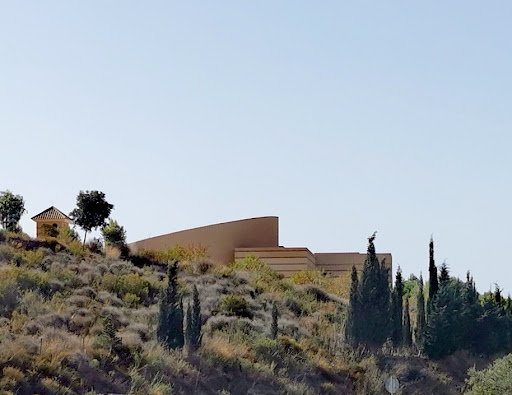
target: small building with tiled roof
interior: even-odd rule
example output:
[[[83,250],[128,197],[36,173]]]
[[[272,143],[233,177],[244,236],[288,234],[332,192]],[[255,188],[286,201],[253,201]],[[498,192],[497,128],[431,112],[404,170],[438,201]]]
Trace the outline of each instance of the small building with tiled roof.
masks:
[[[69,224],[73,222],[71,218],[53,206],[52,206],[31,218],[37,224],[36,231],[36,237],[42,237],[46,236],[51,235],[53,229],[56,233],[58,233],[58,229],[62,227],[69,227]]]

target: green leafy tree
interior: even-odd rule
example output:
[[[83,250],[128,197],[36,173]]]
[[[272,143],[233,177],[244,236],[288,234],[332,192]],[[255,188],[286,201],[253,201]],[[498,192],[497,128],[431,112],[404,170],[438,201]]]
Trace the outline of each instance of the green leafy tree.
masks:
[[[81,227],[85,231],[83,244],[84,242],[85,245],[87,233],[99,227],[105,226],[106,219],[109,217],[114,206],[106,201],[104,193],[99,191],[80,191],[77,197],[77,207],[70,213],[70,217],[73,219],[74,223]]]
[[[360,301],[360,319],[357,325],[359,335],[357,336],[359,343],[375,346],[380,346],[390,337],[391,333],[390,306],[390,299],[389,276],[388,269],[377,259],[374,243],[376,232],[368,240],[368,248],[359,289]]]
[[[279,316],[277,304],[278,303],[274,302],[272,308],[272,316],[271,333],[271,337],[272,339],[276,339],[278,334],[278,316]]]
[[[425,333],[426,327],[425,304],[424,295],[424,288],[422,275],[420,275],[419,282],[419,287],[417,297],[417,313],[416,328],[415,337],[416,343],[420,349],[422,348],[424,340]]]
[[[395,287],[392,293],[392,340],[395,345],[400,344],[402,340],[403,306],[403,301],[404,285],[401,270],[399,266],[395,278]]]
[[[113,247],[122,248],[126,246],[126,233],[124,227],[119,225],[117,221],[111,219],[108,224],[102,227],[101,231],[105,241],[105,245]]]
[[[405,300],[404,312],[403,321],[403,344],[406,346],[411,346],[412,344],[412,334],[410,317],[409,304],[409,300],[408,296]]]
[[[23,197],[20,195],[15,195],[10,191],[8,190],[0,193],[0,224],[4,229],[15,232],[20,230],[19,226],[19,222],[22,216],[26,212],[24,205],[25,203]]]
[[[176,261],[168,267],[168,284],[163,296],[160,306],[160,311],[157,329],[157,337],[160,343],[166,347],[175,349],[183,347],[184,343],[183,324],[183,309],[181,297],[179,296],[177,283],[178,265]]]

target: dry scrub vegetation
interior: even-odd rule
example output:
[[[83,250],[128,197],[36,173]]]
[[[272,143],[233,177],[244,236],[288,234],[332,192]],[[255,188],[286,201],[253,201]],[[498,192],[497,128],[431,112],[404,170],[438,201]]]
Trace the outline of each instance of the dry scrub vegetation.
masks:
[[[92,253],[77,246],[75,242],[39,243],[0,232],[0,394],[75,394],[118,393],[141,394],[299,394],[382,393],[385,377],[390,372],[397,373],[406,385],[405,393],[415,393],[414,382],[428,379],[432,389],[450,394],[449,378],[443,377],[419,357],[412,373],[407,367],[404,354],[396,350],[380,351],[380,357],[373,356],[368,350],[353,350],[344,342],[344,327],[350,278],[331,279],[316,272],[301,272],[286,281],[253,256],[227,266],[214,266],[208,261],[206,251],[200,247],[178,248],[159,254],[147,252],[128,261],[120,260],[113,254]],[[201,303],[203,326],[202,344],[197,352],[167,351],[156,342],[159,297],[166,284],[166,262],[172,258],[180,258],[179,287],[184,300],[187,304],[194,284],[198,287]],[[272,304],[279,305],[279,336],[273,340],[270,335]],[[394,364],[384,363],[390,358],[405,360]]]

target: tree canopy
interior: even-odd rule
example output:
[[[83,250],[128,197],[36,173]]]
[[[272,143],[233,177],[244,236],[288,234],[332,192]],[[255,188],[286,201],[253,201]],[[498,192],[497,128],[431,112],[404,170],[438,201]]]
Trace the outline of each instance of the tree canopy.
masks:
[[[84,244],[85,244],[87,233],[99,227],[105,226],[106,220],[109,216],[114,206],[106,201],[104,192],[96,191],[80,191],[77,197],[77,207],[70,213],[70,217],[73,219],[74,223],[81,227],[85,231],[84,240]]]
[[[117,221],[111,219],[108,224],[102,227],[101,231],[105,241],[105,245],[114,247],[123,248],[126,244],[126,233],[124,227],[119,225]]]
[[[19,226],[19,222],[22,216],[26,210],[24,206],[25,202],[22,196],[13,194],[11,191],[7,190],[0,193],[0,225],[5,229],[11,231],[16,231],[20,230]]]

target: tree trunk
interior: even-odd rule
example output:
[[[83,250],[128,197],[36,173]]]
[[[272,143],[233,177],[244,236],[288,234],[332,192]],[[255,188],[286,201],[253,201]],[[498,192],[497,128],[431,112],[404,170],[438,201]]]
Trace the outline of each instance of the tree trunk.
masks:
[[[87,234],[87,230],[85,230],[84,239],[83,244],[85,247],[86,238]]]

